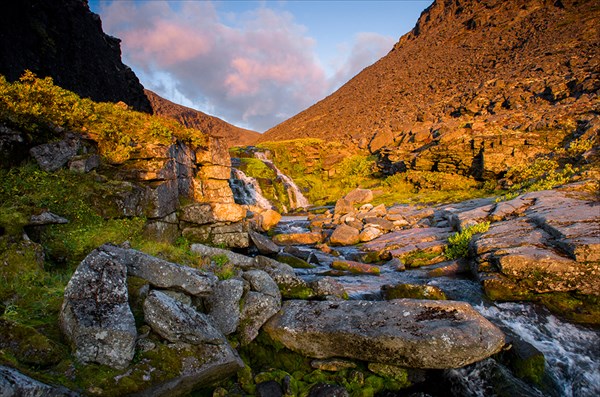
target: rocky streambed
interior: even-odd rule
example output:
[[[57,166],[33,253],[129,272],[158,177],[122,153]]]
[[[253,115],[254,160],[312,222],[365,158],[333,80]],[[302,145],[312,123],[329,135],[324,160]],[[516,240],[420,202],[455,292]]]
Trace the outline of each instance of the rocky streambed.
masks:
[[[12,395],[34,392],[43,395],[103,395],[176,396],[199,390],[212,395],[298,395],[321,396],[367,395],[542,396],[592,396],[600,393],[600,362],[597,295],[600,206],[584,185],[571,185],[555,191],[529,193],[506,201],[484,199],[437,207],[395,206],[390,208],[369,205],[373,192],[357,190],[340,200],[335,207],[317,215],[283,218],[270,235],[249,231],[254,248],[245,254],[194,243],[190,249],[216,268],[229,266],[229,273],[205,271],[169,262],[123,246],[103,245],[88,255],[81,263],[67,286],[59,323],[78,365],[63,372],[82,386],[77,392],[35,381],[9,367],[0,367],[0,385]],[[468,240],[466,258],[447,260],[450,236],[486,222],[491,223]],[[257,229],[268,229],[265,218]]]

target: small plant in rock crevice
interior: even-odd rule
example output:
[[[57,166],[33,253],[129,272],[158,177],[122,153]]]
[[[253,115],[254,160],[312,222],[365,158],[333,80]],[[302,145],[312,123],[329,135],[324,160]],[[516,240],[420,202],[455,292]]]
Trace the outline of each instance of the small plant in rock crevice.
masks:
[[[444,253],[447,258],[452,260],[455,259],[464,258],[468,257],[468,248],[474,234],[483,233],[489,229],[490,223],[486,221],[475,225],[469,226],[458,232],[448,238],[448,245]]]

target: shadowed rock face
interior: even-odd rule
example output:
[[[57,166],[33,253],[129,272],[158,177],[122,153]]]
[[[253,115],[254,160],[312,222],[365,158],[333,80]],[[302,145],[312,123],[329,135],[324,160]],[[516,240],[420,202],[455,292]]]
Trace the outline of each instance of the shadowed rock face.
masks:
[[[320,302],[308,301],[288,301],[283,304],[282,310],[267,323],[264,328],[271,338],[291,349],[309,357],[320,358],[343,357],[415,368],[457,368],[485,358],[499,351],[504,344],[504,335],[499,329],[484,318],[467,303],[446,301],[423,301],[402,299],[387,302],[375,301]]]
[[[4,2],[0,14],[0,73],[6,76],[8,80],[13,81],[19,78],[25,70],[29,69],[41,77],[51,76],[57,85],[98,102],[117,102],[122,101],[139,111],[152,113],[152,109],[140,83],[133,71],[121,62],[120,40],[105,34],[102,30],[100,18],[89,10],[86,0],[68,0],[56,1],[34,0]]]
[[[598,76],[600,10],[593,0],[579,2],[530,0],[506,1],[460,1],[438,0],[423,13],[414,29],[403,37],[386,56],[364,70],[333,94],[290,119],[269,130],[259,138],[259,142],[311,137],[337,141],[379,154],[384,172],[393,173],[408,169],[453,172],[484,178],[501,175],[507,165],[527,161],[539,153],[547,153],[572,138],[571,133],[582,134],[599,128],[594,102],[600,88]]]

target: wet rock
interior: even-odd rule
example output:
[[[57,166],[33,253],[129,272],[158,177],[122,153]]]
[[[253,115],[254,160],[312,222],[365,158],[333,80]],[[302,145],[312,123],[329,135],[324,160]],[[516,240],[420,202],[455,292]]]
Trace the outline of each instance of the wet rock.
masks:
[[[3,397],[76,397],[81,396],[77,393],[60,386],[52,386],[38,381],[27,376],[12,368],[5,366],[0,366],[0,395]]]
[[[455,230],[460,231],[468,227],[473,226],[486,220],[490,214],[491,211],[495,208],[495,204],[489,204],[489,205],[478,207],[474,209],[457,213],[450,216],[448,220],[451,227]]]
[[[313,233],[301,233],[279,234],[274,236],[272,240],[275,244],[280,245],[312,245],[321,242],[322,238],[321,234],[312,232]]]
[[[458,261],[445,262],[438,265],[437,264],[435,268],[428,271],[427,274],[428,277],[451,277],[463,274],[470,273],[470,267],[467,261],[457,260]]]
[[[212,294],[205,300],[205,304],[207,311],[212,323],[225,335],[229,335],[235,332],[239,324],[241,316],[240,302],[244,292],[244,281],[235,278],[221,281],[213,289]]]
[[[126,276],[127,270],[125,264],[115,259],[101,248],[93,251],[81,262],[65,289],[64,300],[60,314],[60,327],[73,347],[76,358],[83,363],[95,362],[120,369],[126,367],[133,357],[137,334],[133,315],[129,307]]]
[[[388,364],[374,363],[368,363],[368,369],[372,372],[378,375],[382,376],[386,378],[390,378],[398,382],[406,383],[408,379],[408,372],[406,368]]]
[[[404,271],[406,270],[406,266],[402,262],[400,259],[396,258],[391,258],[387,263],[386,261],[385,266],[391,267],[397,271]]]
[[[351,261],[346,261],[334,260],[331,266],[332,269],[339,270],[348,271],[355,274],[363,274],[380,275],[380,267],[363,263]]]
[[[277,285],[267,272],[257,269],[253,269],[255,270],[250,270],[243,273],[243,278],[250,283],[251,290],[273,297],[277,300],[281,300],[281,297],[279,289]]]
[[[283,344],[290,349],[307,356],[321,359],[340,357],[417,368],[457,368],[482,359],[499,351],[504,344],[504,335],[499,329],[484,318],[467,303],[450,301],[428,301],[403,299],[390,301],[352,301],[336,302],[290,301],[285,302],[280,312],[265,325],[264,329],[272,339]]]
[[[405,298],[416,299],[443,300],[446,300],[447,298],[444,292],[436,286],[411,284],[398,284],[396,285],[383,285],[381,289],[384,299],[388,300]]]
[[[279,253],[280,247],[275,244],[267,237],[259,233],[250,230],[248,233],[251,240],[257,248],[261,254],[266,255],[273,255]]]
[[[330,237],[329,241],[331,245],[352,245],[356,244],[360,242],[359,234],[360,234],[359,230],[350,226],[342,224],[338,226]]]
[[[36,146],[30,149],[30,153],[42,170],[49,172],[53,172],[61,168],[67,164],[70,159],[76,155],[81,146],[81,142],[79,137],[73,134],[68,134],[63,140],[56,142],[51,142]]]
[[[280,252],[276,257],[276,260],[280,262],[285,263],[289,265],[293,268],[306,269],[315,268],[315,266],[307,262],[306,261],[295,256],[284,252]]]
[[[139,277],[147,281],[154,286],[160,288],[172,288],[180,290],[191,295],[202,296],[207,296],[212,290],[217,281],[216,276],[199,270],[166,261],[141,252],[133,249],[125,249],[110,245],[103,245],[100,249],[110,255],[112,259],[127,266],[128,273],[133,276]]]
[[[209,317],[203,314],[198,312],[190,306],[182,303],[162,292],[154,290],[150,292],[143,305],[144,313],[144,319],[152,328],[157,333],[171,342],[181,342],[193,344],[200,344],[204,343],[217,344],[227,343],[224,337],[215,327],[211,322]]]

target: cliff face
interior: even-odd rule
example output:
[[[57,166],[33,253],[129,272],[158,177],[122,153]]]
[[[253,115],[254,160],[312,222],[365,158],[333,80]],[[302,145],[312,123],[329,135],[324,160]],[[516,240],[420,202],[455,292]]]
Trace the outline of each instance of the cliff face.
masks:
[[[457,172],[480,177],[501,175],[510,164],[527,162],[542,152],[548,152],[576,137],[597,134],[600,123],[597,115],[600,85],[600,6],[594,1],[493,0],[477,1],[438,0],[424,12],[413,30],[401,38],[388,55],[364,70],[336,92],[305,111],[266,132],[258,141],[312,137],[334,140],[378,154],[392,172],[396,169],[411,169]]]
[[[86,0],[20,0],[3,3],[0,15],[0,73],[6,76],[10,82],[19,78],[25,69],[29,69],[41,77],[51,76],[57,85],[99,102],[114,102],[123,101],[135,109],[150,113],[152,109],[140,83],[133,71],[121,62],[120,40],[103,33],[100,18],[90,11]]]
[[[190,108],[174,103],[163,98],[149,90],[145,90],[145,93],[150,102],[152,109],[155,114],[160,115],[177,120],[187,127],[197,129],[211,136],[221,137],[225,145],[229,147],[239,145],[243,146],[251,144],[260,137],[260,133],[234,126],[218,118]]]

